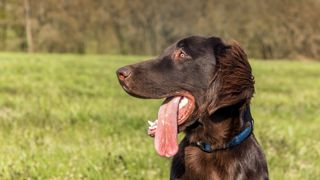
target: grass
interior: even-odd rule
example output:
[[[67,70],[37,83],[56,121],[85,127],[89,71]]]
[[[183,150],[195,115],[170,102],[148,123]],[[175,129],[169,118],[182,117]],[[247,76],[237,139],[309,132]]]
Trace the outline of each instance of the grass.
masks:
[[[160,102],[156,100],[145,100],[137,99],[127,95],[119,86],[115,76],[115,71],[118,67],[146,58],[137,56],[59,55],[35,54],[36,55],[0,53],[0,179],[140,179],[168,179],[170,160],[156,156],[153,146],[153,140],[146,135],[146,120],[155,118]],[[267,156],[271,179],[317,179],[320,175],[320,103],[319,99],[320,91],[320,64],[315,62],[263,61],[253,61],[252,64],[256,82],[256,93],[252,103],[252,111],[255,121],[255,133]]]

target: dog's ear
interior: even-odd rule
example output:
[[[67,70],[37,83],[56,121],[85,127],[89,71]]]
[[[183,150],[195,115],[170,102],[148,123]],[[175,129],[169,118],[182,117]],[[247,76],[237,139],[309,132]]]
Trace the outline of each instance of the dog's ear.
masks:
[[[224,43],[220,38],[212,37],[209,39],[212,44],[213,51],[216,62],[216,70],[212,80],[208,88],[207,95],[207,111],[209,115],[210,115],[220,108],[236,104],[243,101],[249,103],[252,96],[254,92],[254,80],[252,74],[250,65],[247,58],[246,54],[239,44],[235,41],[229,44]]]
[[[225,43],[221,38],[217,37],[213,37],[215,36],[209,38],[209,40],[210,46],[212,47],[214,55],[217,56],[219,56],[225,53],[226,51],[226,50],[230,48],[230,46]]]

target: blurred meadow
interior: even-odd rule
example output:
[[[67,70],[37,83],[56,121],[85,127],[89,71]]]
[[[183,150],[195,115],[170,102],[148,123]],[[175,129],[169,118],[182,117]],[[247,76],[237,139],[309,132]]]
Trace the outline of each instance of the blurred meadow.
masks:
[[[137,99],[127,95],[118,84],[114,71],[120,66],[148,58],[141,56],[93,55],[47,54],[0,53],[0,179],[168,179],[170,163],[169,159],[162,158],[156,155],[153,146],[153,140],[146,135],[147,120],[154,119],[162,100],[145,100]],[[320,107],[319,95],[320,83],[320,64],[315,62],[281,61],[260,61],[251,59],[256,82],[256,93],[252,103],[252,111],[255,122],[255,133],[267,156],[271,179],[317,179],[320,175]]]

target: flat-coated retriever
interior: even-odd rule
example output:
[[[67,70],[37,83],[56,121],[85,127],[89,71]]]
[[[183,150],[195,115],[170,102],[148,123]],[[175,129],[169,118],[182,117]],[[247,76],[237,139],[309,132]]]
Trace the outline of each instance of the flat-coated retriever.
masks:
[[[254,92],[254,80],[246,54],[237,42],[226,43],[217,37],[208,37],[192,36],[178,41],[169,47],[157,58],[126,66],[118,69],[117,74],[120,84],[126,92],[133,96],[141,98],[166,98],[160,108],[155,122],[149,122],[150,126],[148,130],[149,135],[155,138],[154,143],[157,153],[162,156],[173,157],[170,179],[197,179],[201,180],[212,179],[268,179],[268,170],[265,157],[253,133],[253,121],[250,111],[250,101]],[[183,131],[185,136],[178,147],[177,138],[177,133]]]

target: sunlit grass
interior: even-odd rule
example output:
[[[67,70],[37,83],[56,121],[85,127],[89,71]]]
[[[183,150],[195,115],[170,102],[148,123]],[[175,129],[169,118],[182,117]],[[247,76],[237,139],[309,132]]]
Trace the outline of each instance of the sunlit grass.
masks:
[[[88,179],[168,179],[170,160],[158,157],[154,151],[153,140],[146,135],[146,120],[155,118],[160,102],[156,100],[145,100],[137,99],[127,95],[119,86],[115,76],[116,68],[146,58],[135,56],[108,56],[90,55],[86,56],[72,55],[56,55],[38,54],[34,55],[2,53],[0,57],[0,179],[35,178],[44,179],[49,178]],[[252,103],[252,109],[255,122],[255,133],[264,149],[268,159],[269,169],[272,179],[314,179],[320,176],[320,110],[320,64],[313,62],[265,61],[258,61],[252,60],[252,64],[256,83],[256,93]]]

